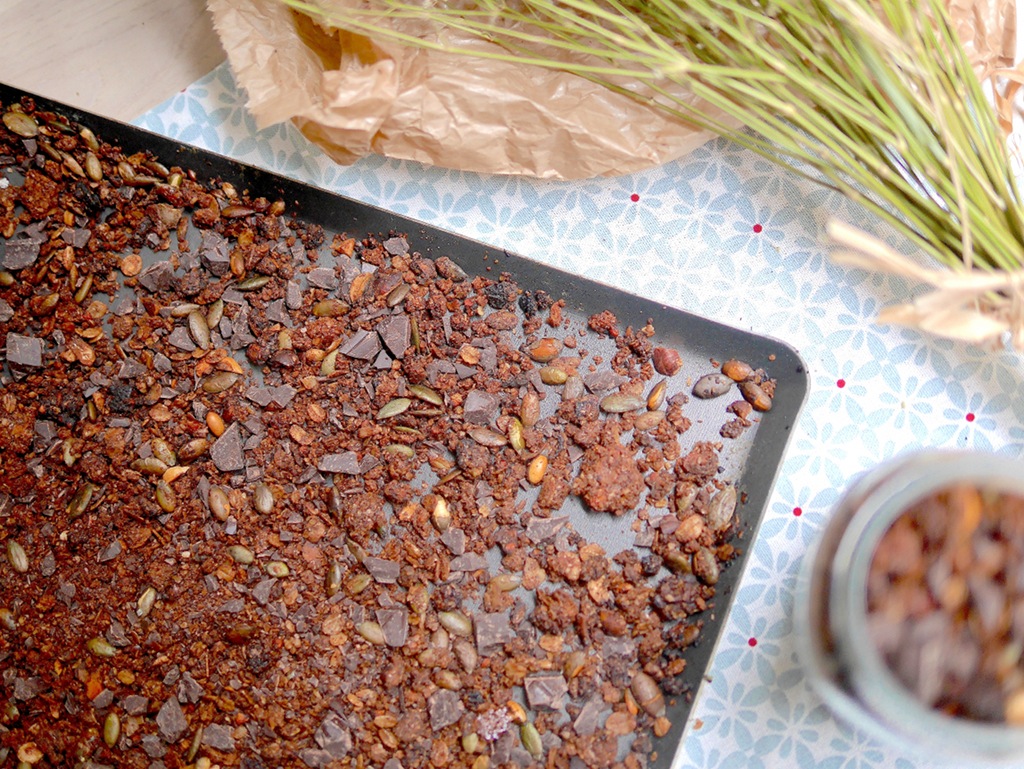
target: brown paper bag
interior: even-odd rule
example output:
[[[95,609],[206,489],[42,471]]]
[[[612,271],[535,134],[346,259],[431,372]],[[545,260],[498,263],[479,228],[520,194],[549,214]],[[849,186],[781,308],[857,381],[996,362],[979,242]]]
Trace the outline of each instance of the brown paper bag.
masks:
[[[209,0],[209,9],[239,85],[247,91],[249,109],[260,127],[289,120],[337,162],[348,163],[370,153],[462,170],[501,174],[519,174],[550,179],[575,179],[631,173],[681,157],[713,136],[660,110],[576,76],[533,66],[406,47],[337,30],[326,30],[275,0]],[[1007,65],[1013,61],[1015,35],[1014,0],[948,0],[968,50],[979,71]],[[453,33],[448,42],[477,50],[488,48],[489,44]],[[643,88],[636,79],[623,79],[620,84],[634,91]],[[695,96],[675,86],[678,96],[694,102]],[[333,8],[359,0],[333,0]]]

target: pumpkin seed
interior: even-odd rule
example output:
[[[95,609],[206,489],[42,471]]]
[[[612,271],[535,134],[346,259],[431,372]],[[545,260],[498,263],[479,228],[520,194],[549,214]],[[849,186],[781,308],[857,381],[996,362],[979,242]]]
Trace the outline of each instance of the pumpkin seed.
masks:
[[[397,416],[405,412],[411,406],[411,400],[408,398],[396,398],[388,403],[377,412],[376,420],[383,420]]]
[[[274,498],[273,493],[270,488],[266,483],[259,483],[254,487],[253,494],[253,505],[257,512],[266,515],[272,512],[274,505]]]
[[[737,504],[737,491],[733,485],[723,487],[710,501],[706,515],[707,521],[711,529],[717,533],[721,532],[728,528],[731,523]]]
[[[321,376],[329,376],[336,372],[336,361],[339,353],[338,348],[326,354],[321,363],[320,372]]]
[[[667,389],[667,380],[662,380],[654,385],[647,398],[647,406],[648,410],[653,411],[659,410],[665,400]]]
[[[545,363],[549,362],[558,356],[562,350],[564,344],[561,340],[554,338],[542,338],[528,349],[528,355],[535,361]]]
[[[365,621],[356,625],[356,629],[360,636],[361,636],[370,643],[376,645],[385,645],[385,639],[381,626],[377,622],[371,621]]]
[[[532,722],[527,721],[520,726],[520,737],[523,748],[536,760],[540,761],[544,754],[543,746],[540,734]]]
[[[253,551],[246,547],[241,545],[233,545],[228,548],[228,555],[237,563],[244,565],[249,565],[253,563],[255,559]]]
[[[343,576],[343,569],[342,565],[339,561],[333,560],[330,565],[327,572],[324,583],[325,591],[328,597],[332,597],[339,592],[342,584]]]
[[[385,446],[383,450],[388,453],[403,456],[409,458],[415,457],[415,452],[410,446],[403,444],[396,444],[392,443]]]
[[[720,573],[720,568],[716,557],[713,551],[704,547],[702,547],[692,554],[692,573],[703,583],[709,585],[715,585],[719,579]]]
[[[504,446],[507,442],[506,436],[492,429],[483,427],[479,427],[468,430],[468,435],[475,441],[483,446],[492,447],[497,447]]]
[[[313,308],[313,315],[316,317],[337,317],[348,312],[350,308],[349,305],[337,299],[325,299],[315,304]]]
[[[99,151],[100,147],[99,141],[92,130],[87,127],[80,127],[79,135],[88,149],[94,152]]]
[[[96,656],[109,658],[117,655],[117,649],[101,637],[97,636],[89,640],[86,644],[88,651]]]
[[[208,504],[212,515],[218,520],[222,522],[226,521],[230,513],[230,503],[228,495],[222,488],[215,486],[210,488],[208,495]]]
[[[7,287],[14,285],[15,281],[14,275],[10,272],[6,270],[0,270],[0,286]]]
[[[176,497],[169,483],[162,479],[157,481],[155,495],[156,502],[165,513],[172,513],[176,508]]]
[[[97,156],[91,151],[86,153],[85,158],[85,171],[90,180],[97,182],[103,180],[103,173],[101,164]]]
[[[201,306],[194,303],[181,303],[183,304],[178,304],[171,308],[170,313],[171,317],[176,318],[187,318],[192,312],[201,311]]]
[[[539,369],[539,375],[542,382],[549,385],[560,385],[565,384],[569,376],[567,371],[561,367],[553,366],[545,366]]]
[[[211,410],[207,412],[205,421],[209,430],[214,436],[219,437],[226,431],[226,425],[222,417],[216,412]]]
[[[241,205],[233,204],[227,206],[221,210],[221,215],[226,218],[240,218],[249,216],[255,213],[255,210],[247,206]]]
[[[692,392],[695,397],[703,399],[712,399],[722,396],[730,390],[734,383],[732,379],[725,375],[718,372],[706,375],[697,380],[692,389]]]
[[[17,622],[12,611],[6,607],[4,608],[0,608],[0,622],[8,631],[15,631],[17,628]]]
[[[646,401],[640,397],[616,393],[604,397],[600,403],[601,410],[610,413],[625,413],[641,409],[646,406]]]
[[[241,375],[237,373],[228,371],[220,371],[203,378],[201,386],[203,391],[209,394],[216,394],[224,392],[232,387],[241,379]]]
[[[443,398],[438,392],[427,386],[423,385],[410,385],[406,388],[417,398],[436,406],[441,407],[445,404]]]
[[[208,329],[212,330],[218,327],[224,315],[225,304],[223,299],[219,299],[212,303],[207,313],[205,318]]]
[[[480,737],[474,732],[470,733],[465,735],[461,739],[461,745],[464,751],[468,753],[476,753],[480,745]]]
[[[200,724],[193,736],[188,751],[186,752],[185,759],[186,764],[190,764],[195,758],[201,746],[204,732],[204,726]],[[194,769],[199,769],[199,763],[197,762]]]
[[[364,591],[373,581],[371,576],[365,572],[354,575],[345,582],[345,590],[349,595],[354,596]]]
[[[96,488],[93,484],[87,482],[79,488],[69,502],[66,509],[69,521],[73,520],[82,515],[88,507],[91,501]]]
[[[75,158],[65,151],[61,153],[64,166],[74,175],[80,177],[85,177],[85,171]]]
[[[120,737],[121,727],[120,719],[116,712],[111,711],[107,716],[104,722],[103,731],[103,739],[108,747],[114,747]]]
[[[411,286],[403,282],[398,285],[387,294],[386,301],[387,306],[391,308],[395,307],[405,301],[411,290]]]
[[[522,583],[522,579],[521,575],[513,573],[500,573],[490,580],[489,585],[502,592],[510,592],[520,587]]]
[[[137,600],[136,609],[136,613],[139,618],[143,618],[149,615],[155,603],[157,596],[157,591],[151,586],[147,586],[142,592]]]
[[[153,455],[168,466],[173,466],[177,464],[177,458],[176,454],[168,442],[159,438],[154,438],[151,442],[151,448]]]
[[[462,688],[462,680],[458,675],[451,671],[445,670],[441,670],[436,674],[435,679],[436,684],[441,688],[453,691],[457,691]]]
[[[3,114],[3,121],[6,127],[15,134],[24,138],[31,138],[36,136],[39,131],[39,126],[35,119],[31,116],[19,111],[9,110]]]
[[[646,411],[635,418],[634,423],[634,429],[638,431],[643,432],[656,428],[664,419],[666,415],[664,411]]]
[[[472,632],[472,620],[460,611],[448,611],[446,612],[439,612],[438,619],[441,625],[447,630],[454,635],[465,637],[471,636]]]
[[[235,288],[240,291],[254,291],[263,288],[272,278],[266,275],[254,275],[240,281],[235,284]]]
[[[512,417],[509,421],[507,430],[509,442],[514,449],[518,451],[523,451],[525,447],[524,427],[520,419],[516,417]]]
[[[534,426],[540,419],[540,403],[539,396],[536,392],[530,391],[523,397],[519,415],[524,427],[529,428]]]
[[[167,464],[154,456],[154,457],[139,458],[132,462],[131,467],[135,471],[148,475],[161,476],[168,468]]]
[[[563,666],[563,673],[566,679],[570,680],[576,677],[581,673],[586,662],[586,653],[580,649],[572,652],[567,656]]]
[[[277,578],[284,578],[290,574],[290,570],[287,564],[281,561],[270,561],[265,566],[265,570],[269,576]]]
[[[197,346],[203,350],[208,350],[211,344],[210,331],[205,315],[199,310],[193,310],[187,317],[188,332]]]
[[[172,483],[187,472],[189,468],[187,467],[178,465],[167,469],[162,475],[162,479],[169,484]]]
[[[479,656],[474,645],[471,641],[464,638],[459,638],[454,641],[452,647],[455,654],[460,663],[468,674],[472,674],[477,666],[479,661]]]
[[[197,438],[189,441],[180,448],[177,453],[179,461],[186,463],[194,461],[206,453],[210,447],[209,441],[204,438]]]
[[[29,568],[29,563],[27,554],[22,545],[14,540],[8,538],[6,546],[8,561],[15,572],[22,573],[26,573]]]

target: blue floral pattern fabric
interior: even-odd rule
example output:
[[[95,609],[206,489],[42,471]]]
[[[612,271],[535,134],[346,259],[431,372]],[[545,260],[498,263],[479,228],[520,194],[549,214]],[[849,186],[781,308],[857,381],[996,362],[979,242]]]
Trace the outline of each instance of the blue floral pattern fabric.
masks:
[[[908,300],[916,288],[900,279],[837,266],[829,260],[824,226],[834,216],[900,246],[896,234],[842,197],[787,173],[736,144],[718,140],[676,162],[626,177],[570,182],[483,176],[372,156],[347,167],[333,163],[288,124],[258,131],[226,64],[215,71],[136,120],[139,126],[435,225],[717,321],[783,339],[799,350],[810,369],[811,388],[709,674],[692,714],[678,765],[711,769],[781,767],[808,769],[922,769],[926,766],[838,723],[809,689],[795,655],[790,616],[797,573],[806,552],[844,490],[862,472],[895,455],[926,446],[977,449],[1019,456],[1024,448],[1024,397],[1020,397],[1021,358],[1013,352],[986,350],[873,323],[881,306]]]

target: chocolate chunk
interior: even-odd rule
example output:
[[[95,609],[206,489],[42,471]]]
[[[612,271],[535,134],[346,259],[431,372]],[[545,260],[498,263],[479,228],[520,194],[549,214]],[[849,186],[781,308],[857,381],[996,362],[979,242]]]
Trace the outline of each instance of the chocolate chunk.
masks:
[[[174,286],[174,267],[167,261],[159,261],[144,270],[138,278],[139,284],[151,292],[168,291]]]
[[[213,444],[210,449],[210,457],[218,469],[223,472],[234,472],[244,468],[244,457],[240,427],[237,422],[233,422]]]
[[[271,388],[271,401],[282,408],[287,408],[298,392],[296,388],[290,385],[281,385]]]
[[[400,572],[400,565],[396,562],[371,556],[369,556],[364,559],[362,564],[369,574],[378,582],[384,584],[393,584],[397,582]]]
[[[340,759],[345,757],[352,748],[352,739],[350,733],[341,717],[336,713],[331,712],[325,718],[314,734],[314,740],[319,747],[330,755],[331,759]]]
[[[119,540],[114,540],[101,550],[100,551],[97,556],[97,561],[100,563],[104,563],[115,559],[122,551],[122,546]]]
[[[569,516],[560,516],[562,517],[545,518],[531,517],[527,524],[525,533],[528,539],[535,544],[539,544],[553,538],[569,521]]]
[[[343,344],[338,349],[339,353],[352,358],[370,361],[376,357],[381,348],[381,344],[377,334],[363,330],[359,330]]]
[[[474,389],[467,394],[464,404],[464,418],[467,422],[484,425],[490,424],[496,417],[500,406],[500,400],[497,395]]]
[[[194,704],[202,698],[204,691],[201,686],[187,670],[182,675],[178,683],[177,690],[177,698],[180,703],[186,703]]]
[[[235,751],[235,742],[233,736],[233,730],[230,726],[218,724],[209,724],[204,727],[203,731],[202,744],[211,748],[225,752],[231,752]]]
[[[160,737],[168,744],[172,744],[176,742],[184,735],[188,728],[188,724],[177,698],[172,696],[162,705],[156,717],[156,721]]]
[[[409,253],[409,245],[407,240],[402,237],[393,237],[384,241],[382,244],[385,250],[392,256],[401,256]]]
[[[44,445],[49,446],[57,437],[58,428],[54,422],[47,420],[40,420],[36,419],[34,423],[34,432],[41,440]]]
[[[168,343],[185,352],[191,352],[195,350],[196,346],[194,342],[185,327],[180,326],[173,329],[167,338]]]
[[[266,407],[271,403],[273,395],[271,387],[252,387],[245,393],[245,397],[251,401],[262,407]]]
[[[198,251],[201,264],[214,275],[219,277],[228,273],[230,268],[230,257],[228,241],[225,237],[212,230],[205,230]]]
[[[84,248],[87,244],[91,235],[91,231],[86,228],[65,228],[61,234],[61,239],[67,244],[77,248]]]
[[[42,366],[42,356],[43,344],[41,339],[9,332],[6,337],[6,354],[8,363],[13,366],[30,367],[36,368]]]
[[[288,314],[285,310],[283,299],[278,299],[269,303],[265,311],[266,318],[273,323],[278,323],[291,326],[291,320]]]
[[[6,242],[6,247],[3,253],[2,266],[9,270],[18,270],[34,265],[39,255],[41,244],[30,239],[18,239]],[[4,241],[0,240],[0,245],[4,245]]]
[[[15,312],[9,303],[2,299],[0,299],[0,323],[5,323],[11,320],[14,316]]]
[[[127,358],[122,363],[116,375],[117,379],[134,379],[145,376],[148,372],[146,366],[131,358]]]
[[[476,375],[478,372],[475,367],[466,365],[460,362],[455,362],[454,366],[455,372],[458,376],[460,380],[470,378]]]
[[[157,735],[147,734],[142,737],[141,742],[142,747],[145,753],[151,758],[157,759],[162,757],[167,754],[167,749],[160,739]]]
[[[593,393],[599,393],[619,387],[628,380],[628,377],[617,374],[613,371],[604,369],[595,372],[588,375],[584,378],[584,383],[587,389]]]
[[[486,558],[482,555],[474,553],[466,553],[451,560],[450,565],[451,571],[460,572],[470,572],[488,568],[488,563]]]
[[[376,612],[377,621],[381,628],[386,644],[391,647],[402,647],[406,642],[408,635],[408,609],[400,604],[393,608],[379,609]]]
[[[457,722],[465,709],[457,693],[446,689],[440,689],[428,698],[428,711],[431,728],[436,731]]]
[[[252,590],[250,595],[262,606],[266,606],[270,599],[271,593],[273,588],[276,583],[276,579],[268,578],[260,581]]]
[[[15,678],[13,687],[14,698],[21,701],[28,701],[45,691],[46,687],[41,677],[34,677],[24,678],[19,677]]]
[[[291,310],[296,310],[301,309],[303,302],[303,295],[300,285],[294,281],[289,281],[286,286],[285,301],[286,306]]]
[[[107,709],[112,703],[113,705],[114,696],[113,692],[105,688],[92,700],[93,707],[97,709]]]
[[[360,471],[359,458],[355,452],[350,451],[342,453],[326,455],[320,459],[317,466],[320,471],[326,473],[340,473],[350,475],[358,475]]]
[[[326,267],[317,267],[308,273],[307,278],[309,285],[315,287],[330,290],[337,288],[338,284],[338,279],[335,273],[334,269]]]
[[[594,734],[601,724],[601,719],[602,713],[606,707],[600,697],[593,697],[585,703],[573,724],[574,731],[581,736],[589,736]]]
[[[302,760],[304,764],[312,769],[321,769],[332,761],[331,755],[327,751],[320,749],[306,748],[298,751],[298,757]]]
[[[473,615],[475,635],[478,653],[487,654],[500,650],[507,642],[511,641],[514,635],[510,622],[509,611],[491,614],[480,612]]]
[[[438,377],[443,374],[456,374],[456,367],[449,360],[434,360],[427,364],[426,369],[428,380],[431,384],[435,384]]]
[[[149,702],[147,697],[135,694],[124,697],[121,701],[121,706],[127,715],[142,715],[147,711]]]
[[[386,370],[391,368],[392,359],[388,352],[382,349],[373,362],[373,367],[378,370]]]
[[[524,681],[524,687],[528,704],[531,709],[538,710],[558,710],[563,706],[565,697],[568,693],[568,687],[564,676],[560,673],[541,673],[527,676]]]
[[[466,540],[465,532],[461,529],[455,528],[451,528],[440,537],[441,541],[445,544],[454,555],[459,556],[465,552]]]
[[[387,317],[378,323],[377,330],[384,345],[394,358],[402,359],[411,342],[411,325],[408,316],[402,314]]]

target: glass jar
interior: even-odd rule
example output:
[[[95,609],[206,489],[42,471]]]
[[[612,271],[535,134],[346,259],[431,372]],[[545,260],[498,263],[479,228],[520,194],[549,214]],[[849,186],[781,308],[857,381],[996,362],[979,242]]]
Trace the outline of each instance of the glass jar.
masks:
[[[802,566],[795,602],[794,627],[798,655],[813,689],[842,721],[917,758],[954,762],[966,759],[1024,764],[1024,728],[969,720],[947,715],[919,701],[892,673],[869,634],[867,591],[869,570],[878,544],[893,522],[915,502],[957,483],[1024,496],[1024,462],[1006,457],[968,452],[927,451],[898,458],[864,475],[844,496],[815,546],[810,550]]]

